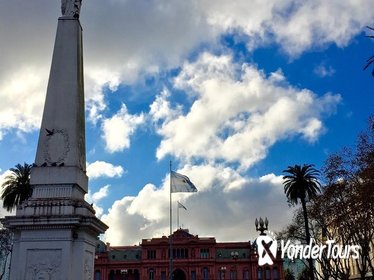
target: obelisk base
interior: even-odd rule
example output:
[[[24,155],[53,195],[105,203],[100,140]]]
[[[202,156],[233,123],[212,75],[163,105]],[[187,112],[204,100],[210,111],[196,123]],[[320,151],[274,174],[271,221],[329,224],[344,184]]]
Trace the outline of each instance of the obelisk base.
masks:
[[[98,235],[106,230],[107,226],[94,216],[89,217],[81,215],[63,215],[53,216],[8,216],[2,221],[6,227],[12,230],[14,234],[14,243],[12,253],[12,257],[10,275],[10,279],[15,280],[46,279],[54,280],[89,279],[93,279],[93,274],[95,251]],[[58,204],[56,200],[50,204]],[[86,208],[84,204],[81,208]]]

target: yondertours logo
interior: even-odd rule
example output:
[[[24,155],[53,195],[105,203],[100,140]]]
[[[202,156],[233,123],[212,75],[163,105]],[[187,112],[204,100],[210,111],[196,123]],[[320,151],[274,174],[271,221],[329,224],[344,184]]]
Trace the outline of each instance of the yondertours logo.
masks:
[[[259,236],[257,239],[257,247],[259,258],[257,263],[261,266],[266,264],[271,265],[273,264],[273,259],[277,258],[276,257],[277,249],[277,241],[269,236]]]
[[[312,239],[309,244],[294,244],[287,240],[288,241],[280,240],[280,251],[282,259],[286,257],[292,260],[297,259],[320,259],[323,257],[330,259],[347,259],[349,258],[358,259],[360,247],[359,245],[340,245],[334,240],[328,240],[323,243],[325,244],[314,244]],[[259,236],[257,239],[258,262],[259,266],[262,266],[266,264],[271,265],[273,264],[273,260],[276,259],[278,250],[278,243],[276,239],[269,236]]]

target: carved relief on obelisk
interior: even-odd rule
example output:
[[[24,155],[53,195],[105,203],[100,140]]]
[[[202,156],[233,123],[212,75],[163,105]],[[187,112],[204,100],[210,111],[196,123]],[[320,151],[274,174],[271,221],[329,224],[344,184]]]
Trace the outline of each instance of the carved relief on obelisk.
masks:
[[[38,249],[27,250],[27,260],[26,267],[27,265],[26,274],[26,279],[35,280],[45,279],[46,280],[61,280],[61,271],[60,267],[61,265],[62,251],[58,249],[50,249],[48,250]]]

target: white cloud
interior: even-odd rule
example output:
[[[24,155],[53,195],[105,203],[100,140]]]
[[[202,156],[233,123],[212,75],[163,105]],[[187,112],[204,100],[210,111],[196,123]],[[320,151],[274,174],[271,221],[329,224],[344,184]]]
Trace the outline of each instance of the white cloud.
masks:
[[[332,66],[327,66],[323,63],[321,63],[314,68],[314,72],[317,76],[322,77],[330,77],[334,75],[336,71],[335,70]]]
[[[105,141],[106,146],[106,150],[111,153],[121,151],[125,149],[130,147],[130,139],[131,135],[135,133],[136,129],[143,123],[145,119],[143,114],[137,115],[132,115],[128,113],[126,105],[123,104],[121,108],[115,115],[110,118],[103,120],[102,128],[103,132],[103,138]]]
[[[287,7],[293,6],[293,10],[290,15],[286,14],[271,25],[277,40],[287,52],[298,55],[306,49],[317,46],[323,46],[327,44],[334,43],[340,47],[346,46],[352,37],[360,31],[368,22],[372,22],[374,18],[373,14],[369,11],[368,7],[374,4],[374,1],[357,0],[341,1],[335,0],[331,1],[317,0],[319,1],[310,0],[300,3],[293,1]]]
[[[268,182],[278,186],[282,185],[283,180],[283,176],[278,176],[273,173],[269,173],[271,174],[264,175],[259,178],[259,181],[263,183],[264,182]]]
[[[107,177],[111,178],[116,177],[120,177],[124,174],[124,170],[122,166],[114,166],[113,164],[102,161],[96,161],[87,165],[87,176],[91,179],[95,179],[101,177]]]
[[[170,101],[168,101],[170,94],[169,90],[165,89],[158,95],[157,95],[154,101],[150,106],[150,109],[149,114],[153,122],[157,123],[161,121],[164,122],[168,122],[173,119],[174,119],[181,114],[181,110],[182,110],[181,106],[177,106],[176,108],[172,108]]]
[[[368,7],[373,7],[374,0],[351,0],[343,1],[308,0],[304,1],[290,0],[249,1],[245,0],[226,1],[222,0],[162,1],[107,1],[91,0],[83,3],[81,21],[84,28],[85,76],[86,98],[90,121],[96,122],[102,118],[102,113],[107,105],[104,94],[104,90],[114,91],[120,83],[133,84],[146,74],[154,74],[177,67],[192,52],[203,44],[217,45],[219,36],[228,32],[233,32],[246,42],[249,48],[255,48],[260,44],[276,41],[290,56],[296,56],[308,49],[334,43],[340,46],[344,46],[367,25],[374,21],[374,15]],[[0,40],[2,44],[0,55],[0,98],[6,101],[0,109],[1,118],[0,135],[14,128],[26,132],[35,129],[40,122],[41,114],[57,21],[60,11],[59,2],[38,0],[30,1],[14,0],[1,2],[0,17]],[[19,85],[24,85],[25,90],[19,91]],[[18,104],[21,99],[26,102]]]
[[[158,131],[163,138],[156,154],[159,159],[171,154],[183,160],[190,160],[196,158],[212,161],[239,162],[242,168],[247,168],[265,157],[269,149],[275,142],[288,137],[300,135],[313,143],[324,130],[321,119],[323,114],[333,113],[341,98],[340,95],[326,94],[320,97],[306,89],[299,89],[287,84],[282,72],[278,71],[267,76],[263,72],[248,64],[239,65],[234,63],[229,55],[215,56],[209,53],[204,53],[194,63],[185,63],[180,73],[175,80],[175,86],[191,95],[195,100],[187,114],[165,123]]]
[[[0,141],[3,135],[10,132],[30,132],[38,128],[40,124],[42,115],[41,113],[43,108],[45,94],[43,96],[41,85],[46,83],[47,77],[47,71],[36,68],[24,68],[20,67],[16,72],[7,75],[7,79],[5,80],[0,79],[0,97],[2,101],[2,105],[0,109]],[[22,81],[18,80],[21,75]]]
[[[138,1],[108,1],[104,3],[94,0],[83,3],[81,20],[85,27],[85,42],[86,46],[85,53],[86,73],[90,88],[96,89],[89,96],[88,103],[90,111],[90,119],[95,120],[102,118],[101,113],[106,106],[102,88],[108,86],[111,91],[121,83],[132,84],[147,75],[153,75],[165,70],[177,67],[193,48],[204,42],[214,39],[217,33],[210,29],[203,16],[196,8],[192,1],[162,1],[158,2]]]
[[[96,192],[92,195],[92,199],[94,202],[98,202],[100,200],[106,197],[107,197],[108,193],[109,185],[107,185],[103,187],[97,192]]]
[[[88,192],[85,197],[86,201],[93,204],[93,208],[94,208],[96,212],[96,216],[101,217],[104,211],[104,209],[100,206],[100,202],[101,200],[109,195],[109,191],[110,185],[106,185],[102,187],[96,192],[92,193],[91,192],[90,188]]]
[[[273,174],[267,175],[260,179],[244,177],[232,169],[222,166],[203,165],[199,166],[186,166],[177,172],[187,175],[200,191],[190,194],[173,194],[174,208],[173,228],[176,228],[176,200],[181,201],[189,210],[180,212],[180,224],[189,229],[192,234],[199,234],[199,236],[213,236],[222,241],[242,241],[253,240],[257,234],[254,228],[254,219],[260,216],[269,218],[271,231],[280,230],[289,220],[292,216],[292,210],[288,206],[281,182],[280,177]],[[148,184],[134,197],[125,197],[114,202],[108,213],[103,215],[102,220],[110,226],[105,235],[105,240],[114,245],[137,244],[143,238],[147,238],[169,234],[169,180],[166,176],[161,188],[157,188],[153,185]]]
[[[223,0],[200,0],[196,2],[200,10],[205,12],[208,21],[212,26],[219,28],[221,32],[229,32],[238,31],[247,36],[246,40],[249,48],[255,48],[260,44],[268,43],[274,41],[278,43],[285,52],[292,56],[298,56],[304,51],[314,47],[318,47],[333,43],[341,47],[347,45],[351,38],[362,30],[364,26],[374,21],[374,15],[370,11],[369,7],[374,4],[374,0],[351,0],[345,1],[333,0],[329,1],[319,0],[307,0],[303,1],[293,0],[272,0],[264,1],[258,0],[249,2],[246,0],[227,1]]]
[[[15,215],[15,211],[9,212],[8,213],[4,207],[3,209],[3,201],[0,197],[0,218],[3,218],[4,216]],[[0,193],[4,192],[3,191],[3,187],[2,189],[1,187],[5,181],[5,178],[13,173],[9,170],[7,170],[0,174]]]

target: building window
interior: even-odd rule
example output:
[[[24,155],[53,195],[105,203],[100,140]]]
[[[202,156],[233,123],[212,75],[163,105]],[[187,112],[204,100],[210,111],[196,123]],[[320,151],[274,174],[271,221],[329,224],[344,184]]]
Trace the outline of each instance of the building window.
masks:
[[[275,267],[273,269],[273,280],[278,280],[279,278],[279,274],[278,269],[279,268]]]
[[[249,271],[248,270],[244,270],[243,273],[243,280],[249,280]]]
[[[95,280],[101,280],[101,272],[98,270],[96,270],[95,273]]]
[[[155,280],[155,275],[153,274],[155,274],[153,269],[150,269],[149,272],[149,280]]]
[[[196,271],[191,271],[191,280],[196,280]]]
[[[271,278],[271,274],[270,269],[271,268],[267,267],[266,266],[265,273],[266,280],[270,280]]]
[[[156,259],[156,250],[147,250],[147,259]]]
[[[203,274],[202,272],[203,276],[203,280],[208,280],[209,276],[209,269],[206,267],[203,268]]]
[[[230,273],[230,280],[236,280],[237,276],[236,278],[236,270],[231,270]]]
[[[257,270],[257,276],[258,280],[262,280],[263,278],[263,271],[261,267],[260,266]]]
[[[184,248],[177,248],[173,249],[173,258],[176,259],[183,259],[188,258],[188,249]]]
[[[221,269],[219,271],[219,278],[220,280],[224,280],[225,278],[225,271],[226,267],[221,267]]]
[[[115,274],[114,270],[111,270],[109,274],[109,280],[114,280],[115,278]]]
[[[209,258],[209,249],[207,248],[204,248],[200,249],[200,258]]]
[[[161,280],[166,280],[166,273],[167,272],[163,271],[161,273]]]
[[[139,271],[140,270],[136,269],[134,271],[134,278],[132,279],[136,280],[140,280],[140,276]]]

